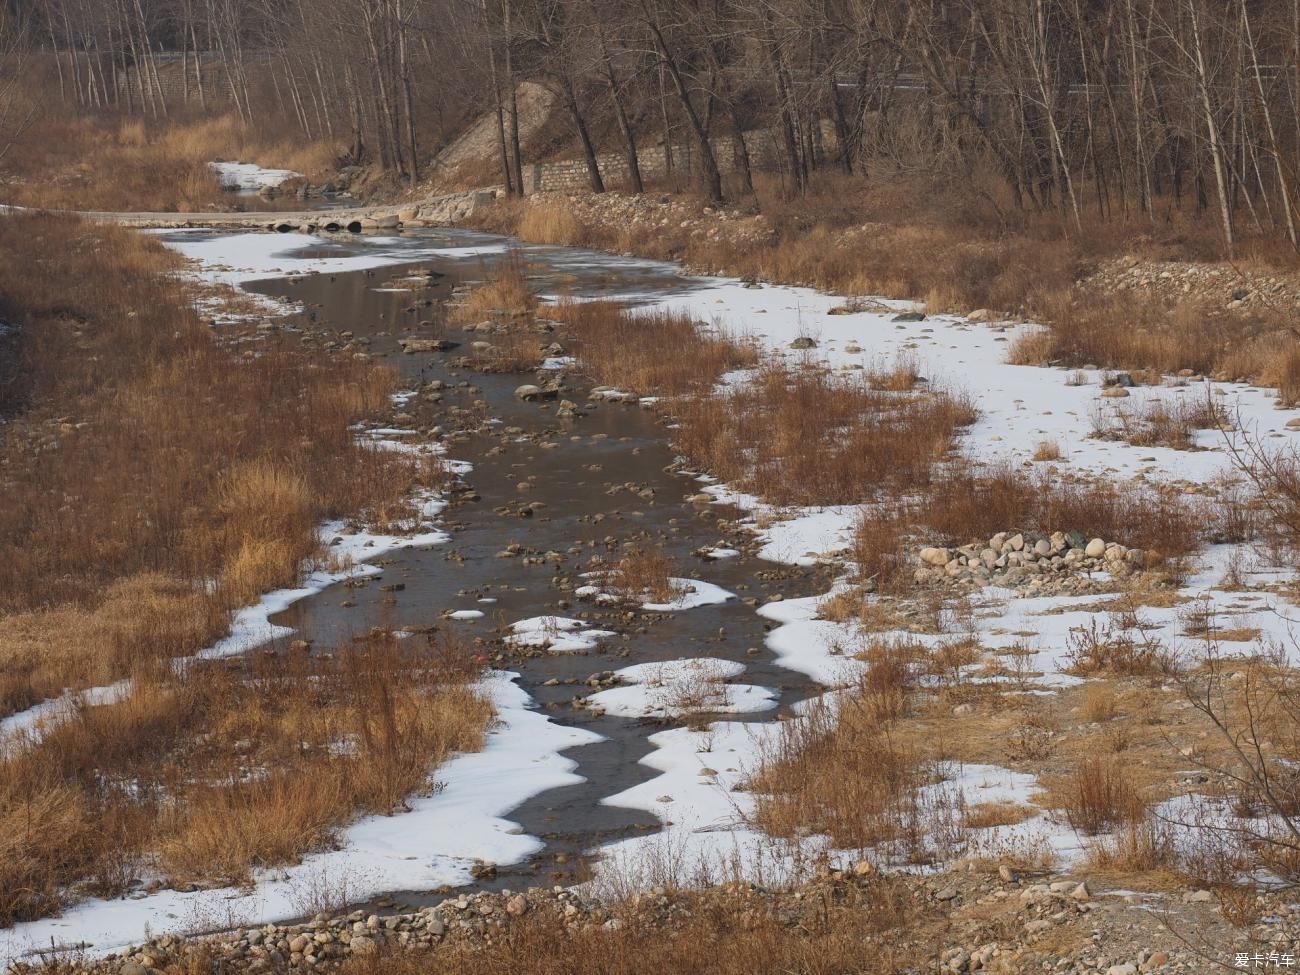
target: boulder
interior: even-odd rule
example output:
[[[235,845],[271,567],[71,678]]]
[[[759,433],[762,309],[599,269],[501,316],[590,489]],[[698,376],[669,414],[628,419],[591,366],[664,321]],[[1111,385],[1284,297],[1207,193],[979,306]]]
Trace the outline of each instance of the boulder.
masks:
[[[919,555],[921,561],[929,565],[940,567],[946,566],[952,559],[952,555],[950,551],[943,548],[928,547],[921,549]]]

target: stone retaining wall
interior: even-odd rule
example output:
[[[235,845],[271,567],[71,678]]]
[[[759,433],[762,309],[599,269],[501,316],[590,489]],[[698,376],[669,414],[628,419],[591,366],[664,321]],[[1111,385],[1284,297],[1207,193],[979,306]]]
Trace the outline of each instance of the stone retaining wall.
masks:
[[[591,187],[586,160],[580,158],[550,163],[535,164],[524,168],[524,193],[581,191]],[[649,181],[665,178],[675,173],[690,173],[695,169],[697,153],[691,143],[682,143],[667,147],[660,145],[638,149],[638,163],[644,180]],[[773,130],[754,130],[744,134],[744,138],[752,169],[756,171],[778,171],[784,164],[782,147]],[[597,154],[597,163],[607,187],[612,189],[625,187],[630,179],[626,156],[620,152],[606,152]],[[737,147],[732,137],[714,140],[714,153],[720,172],[727,174],[736,171]],[[833,152],[835,144],[833,129],[826,123],[818,135],[822,151]]]

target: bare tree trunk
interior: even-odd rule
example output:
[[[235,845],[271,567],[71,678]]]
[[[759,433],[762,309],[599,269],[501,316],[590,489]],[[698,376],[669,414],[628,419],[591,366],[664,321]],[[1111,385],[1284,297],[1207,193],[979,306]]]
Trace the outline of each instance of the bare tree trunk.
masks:
[[[1253,75],[1269,142],[1270,153],[1273,158],[1283,212],[1285,216],[1288,238],[1293,248],[1298,248],[1297,233],[1294,217],[1292,199],[1264,86],[1257,51],[1252,34],[1245,0],[1241,0],[1241,22],[1247,49],[1249,51]]]
[[[599,32],[599,36],[602,61],[606,82],[621,135],[623,139],[631,189],[636,194],[644,193],[644,185],[640,169],[638,153],[634,134],[624,107],[618,81],[611,56],[603,32]]]
[[[514,73],[511,0],[502,0],[504,15],[505,67],[507,78],[510,131],[509,131],[514,180],[520,194],[526,192],[523,177],[521,143],[519,129],[519,113],[517,95],[518,83]]]
[[[721,176],[710,141],[691,100],[689,91],[676,60],[657,22],[650,14],[645,0],[641,0],[641,7],[645,15],[646,21],[652,32],[661,57],[675,88],[685,116],[693,132],[699,152],[703,179],[711,201],[720,203],[723,199]]]
[[[498,145],[504,185],[507,193],[513,195],[517,194],[522,195],[523,187],[514,181],[507,141],[500,81],[497,73],[495,42],[488,19],[486,0],[482,2],[482,20],[486,43],[490,77],[493,95]]]
[[[1219,132],[1210,97],[1198,6],[1199,0],[1188,0],[1187,4],[1190,16],[1190,24],[1192,31],[1193,53],[1198,89],[1219,198],[1219,207],[1227,258],[1231,260],[1234,255],[1234,234],[1229,191]]]
[[[419,173],[417,130],[415,125],[413,90],[407,43],[407,25],[401,0],[397,0],[395,6],[398,53],[398,69],[403,95],[403,108],[405,119],[407,146],[410,156],[410,184],[412,188],[418,187]]]
[[[206,110],[207,105],[206,94],[203,77],[201,58],[201,54],[199,50],[193,20],[190,24],[190,35],[195,52],[194,59],[194,77],[201,110]]]
[[[563,103],[570,117],[580,141],[592,191],[598,194],[606,192],[596,152],[585,120],[578,104],[572,81],[566,73],[562,73],[558,82]]]

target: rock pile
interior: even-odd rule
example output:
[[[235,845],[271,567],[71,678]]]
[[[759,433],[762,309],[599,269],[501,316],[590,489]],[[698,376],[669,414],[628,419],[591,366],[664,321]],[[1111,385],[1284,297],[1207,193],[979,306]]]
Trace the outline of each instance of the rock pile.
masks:
[[[1145,566],[1146,554],[1143,550],[1096,538],[1089,539],[1077,532],[1055,532],[1047,536],[1033,537],[1023,533],[1006,531],[998,533],[985,541],[952,548],[928,546],[917,551],[920,567],[915,570],[914,579],[919,584],[998,585],[1010,587],[1042,589],[1045,584],[1059,584],[1062,579],[1103,571],[1116,575],[1126,575]]]
[[[320,912],[308,922],[284,925],[271,924],[203,939],[163,936],[104,959],[77,966],[76,971],[106,975],[154,975],[177,968],[194,971],[184,963],[203,957],[214,971],[247,973],[332,969],[349,957],[374,955],[382,950],[405,949],[420,950],[455,941],[491,942],[512,921],[532,912],[547,912],[563,919],[567,925],[610,925],[610,912],[571,889],[557,887],[512,891],[468,893],[448,897],[435,907],[384,916],[361,910],[335,915]],[[479,874],[495,873],[492,865],[483,864]]]

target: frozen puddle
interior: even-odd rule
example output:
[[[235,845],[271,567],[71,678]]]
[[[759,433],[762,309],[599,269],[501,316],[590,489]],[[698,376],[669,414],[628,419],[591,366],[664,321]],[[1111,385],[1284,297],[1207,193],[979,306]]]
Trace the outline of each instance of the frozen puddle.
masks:
[[[542,841],[521,833],[504,815],[531,796],[578,781],[573,761],[559,754],[564,750],[601,740],[593,732],[557,725],[533,707],[530,697],[514,683],[514,673],[493,671],[480,685],[494,704],[497,718],[481,751],[455,757],[434,774],[439,787],[433,795],[408,799],[410,811],[392,816],[368,816],[340,832],[340,849],[311,855],[295,866],[254,872],[254,889],[226,888],[185,893],[170,890],[122,900],[87,900],[67,910],[62,917],[20,924],[0,932],[0,965],[51,945],[84,946],[90,954],[101,955],[167,932],[218,930],[252,926],[314,913],[324,899],[354,903],[394,890],[414,890],[467,884],[475,859],[506,865],[519,862],[542,848]]]

